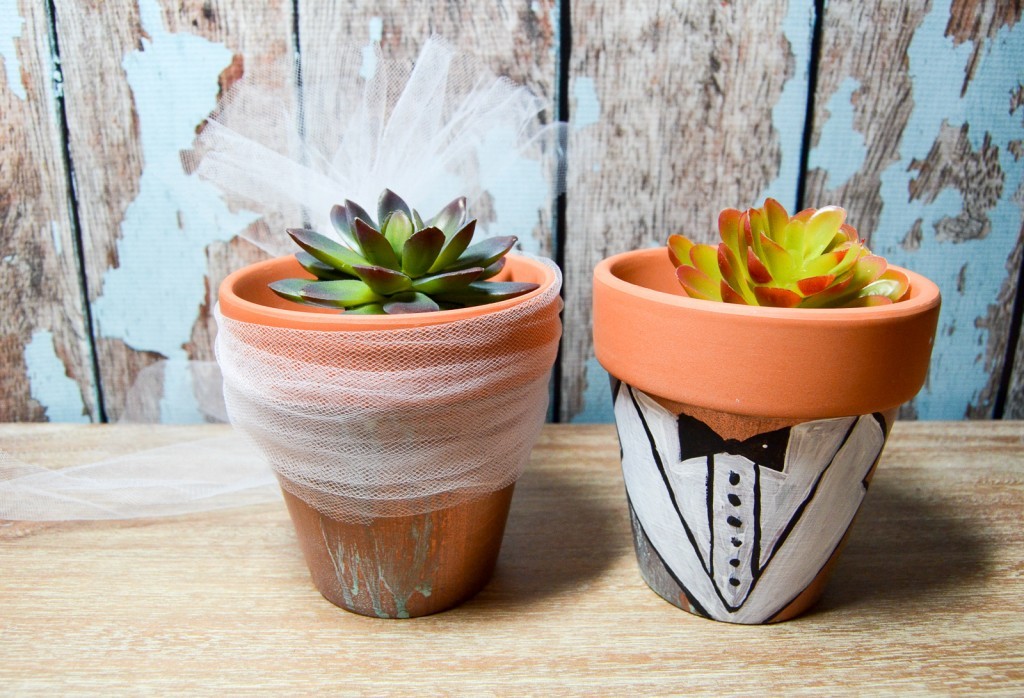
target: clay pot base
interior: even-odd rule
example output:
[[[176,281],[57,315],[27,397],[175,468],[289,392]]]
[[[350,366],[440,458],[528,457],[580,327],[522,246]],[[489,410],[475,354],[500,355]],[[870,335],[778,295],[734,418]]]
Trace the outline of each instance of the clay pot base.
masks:
[[[455,506],[419,515],[379,518],[365,524],[341,522],[328,518],[286,490],[282,491],[314,584],[325,598],[341,608],[362,615],[381,618],[413,618],[443,611],[466,601],[483,588],[493,575],[515,484],[503,489]]]
[[[624,383],[613,383],[616,422],[623,454],[623,469],[638,561],[643,578],[654,591],[674,605],[703,617],[734,623],[756,624],[782,621],[802,613],[819,600],[878,462],[894,412],[810,421],[739,416],[690,407],[652,397]]]

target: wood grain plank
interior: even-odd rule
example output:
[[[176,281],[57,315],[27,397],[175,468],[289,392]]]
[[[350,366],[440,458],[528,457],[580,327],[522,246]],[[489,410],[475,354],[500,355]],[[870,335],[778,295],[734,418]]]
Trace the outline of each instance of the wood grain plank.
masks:
[[[766,193],[788,202],[795,198],[797,168],[789,164],[798,157],[806,96],[806,65],[796,65],[796,56],[808,57],[813,2],[769,3],[633,3],[620,0],[602,3],[574,2],[569,98],[575,133],[570,146],[571,161],[565,248],[566,305],[561,409],[563,420],[610,421],[611,411],[605,374],[593,357],[591,342],[591,272],[601,258],[636,247],[663,245],[669,233],[682,232],[706,242],[715,235],[719,209],[753,205]],[[783,97],[789,80],[804,85],[804,93]]]
[[[155,374],[154,391],[133,396],[138,414],[180,422],[199,420],[186,363],[190,359],[211,360],[211,297],[226,271],[261,256],[254,249],[233,239],[238,232],[258,221],[258,215],[223,201],[211,185],[186,176],[179,153],[191,147],[195,132],[226,88],[248,70],[258,67],[271,77],[266,89],[279,91],[282,100],[292,99],[292,7],[290,2],[247,3],[240,0],[120,0],[102,3],[82,3],[57,0],[57,31],[61,39],[66,82],[71,151],[75,167],[89,296],[95,319],[100,371],[108,414],[114,420],[123,415],[131,386],[148,366]]]
[[[1024,600],[1022,585],[1024,538],[1018,519],[1024,503],[1024,425],[1020,422],[927,422],[897,423],[827,593],[810,615],[773,627],[748,627],[712,622],[684,613],[657,597],[641,580],[635,563],[613,427],[606,425],[547,425],[518,485],[495,578],[475,599],[452,611],[411,621],[382,621],[346,613],[326,602],[312,586],[283,503],[159,520],[66,523],[33,527],[0,523],[0,603],[4,610],[4,642],[0,643],[0,685],[16,695],[103,694],[128,686],[133,693],[208,695],[316,693],[450,695],[603,695],[734,694],[1019,693],[1024,689]],[[146,442],[158,445],[228,434],[226,427],[0,425],[0,447],[24,460],[54,466],[136,451]]]
[[[0,421],[86,421],[99,419],[91,352],[78,264],[64,152],[64,142],[54,76],[59,77],[50,38],[51,19],[44,4],[25,0],[0,4],[0,109],[4,126],[0,141],[0,276],[3,292],[0,296]]]
[[[944,305],[929,381],[917,399],[903,408],[902,417],[937,418],[991,418],[1004,369],[1024,231],[1024,167],[1019,154],[1024,127],[1014,95],[1021,91],[1019,59],[1024,52],[1019,3],[963,1],[961,2],[830,2],[825,17],[806,205],[842,204],[850,211],[850,221],[869,239],[875,251],[936,281],[944,294]]]
[[[558,27],[555,0],[518,0],[504,4],[480,0],[409,2],[405,0],[357,0],[347,3],[325,3],[312,0],[299,0],[298,9],[304,92],[311,112],[319,113],[309,95],[337,78],[339,49],[363,49],[365,58],[359,74],[373,70],[370,44],[379,44],[384,60],[414,61],[426,39],[435,33],[451,42],[459,51],[478,57],[495,75],[506,76],[553,105],[558,72],[556,62]],[[513,234],[519,236],[521,249],[551,257],[555,254],[552,223],[552,203],[555,195],[545,183],[502,175],[469,212],[492,234]],[[337,104],[339,128],[344,124],[357,101]],[[552,121],[554,113],[547,113],[545,118]],[[325,142],[337,140],[327,134]]]

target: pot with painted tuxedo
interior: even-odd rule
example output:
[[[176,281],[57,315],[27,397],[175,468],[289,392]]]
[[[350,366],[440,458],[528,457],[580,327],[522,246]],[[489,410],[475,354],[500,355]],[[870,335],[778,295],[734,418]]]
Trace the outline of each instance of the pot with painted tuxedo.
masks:
[[[681,292],[664,249],[632,251],[603,260],[595,269],[593,322],[596,357],[612,376],[615,415],[622,451],[622,465],[639,565],[645,581],[664,599],[695,614],[723,621],[752,624],[781,621],[796,616],[817,601],[864,496],[899,406],[919,392],[927,373],[940,305],[939,289],[926,278],[904,269],[912,285],[907,299],[887,306],[833,309],[789,309],[742,306],[692,299]]]

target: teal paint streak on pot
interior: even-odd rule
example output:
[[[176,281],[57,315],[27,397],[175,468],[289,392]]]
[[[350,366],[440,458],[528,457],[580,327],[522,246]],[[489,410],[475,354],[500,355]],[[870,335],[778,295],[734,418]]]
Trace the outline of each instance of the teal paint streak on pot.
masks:
[[[196,127],[216,105],[217,81],[220,71],[231,62],[232,53],[223,46],[192,35],[168,33],[162,26],[159,5],[153,0],[140,2],[141,19],[149,38],[142,38],[142,49],[125,55],[122,63],[135,100],[144,165],[137,196],[125,211],[118,248],[119,266],[105,275],[102,292],[92,309],[102,336],[119,338],[135,349],[158,352],[171,360],[165,380],[168,389],[162,409],[168,420],[195,422],[203,420],[190,395],[183,345],[189,340],[198,308],[205,299],[206,247],[213,242],[227,240],[258,217],[251,211],[231,212],[211,185],[184,174],[178,152],[191,146]]]
[[[351,599],[359,595],[359,579],[358,574],[353,574],[352,581],[348,601],[351,604]],[[354,556],[354,566],[356,570],[360,569],[361,559],[357,550]]]
[[[990,379],[984,363],[989,330],[976,326],[976,320],[985,317],[1006,279],[1005,263],[1016,243],[1022,220],[1021,188],[1024,183],[1024,162],[1014,159],[1008,147],[1011,141],[1024,138],[1021,110],[1010,114],[1010,95],[1024,80],[1024,25],[1003,29],[987,44],[966,95],[960,94],[966,64],[974,45],[967,43],[957,46],[943,35],[949,14],[949,1],[938,3],[915,34],[909,53],[915,107],[905,131],[899,161],[883,172],[881,192],[885,203],[878,230],[872,235],[872,248],[897,264],[911,268],[934,280],[943,292],[943,306],[929,380],[915,402],[919,417],[926,419],[962,419],[967,406],[975,402]],[[942,191],[932,202],[909,200],[908,183],[916,174],[908,172],[912,159],[925,160],[945,120],[952,127],[969,126],[968,137],[975,152],[981,147],[987,134],[999,151],[999,164],[1005,176],[1001,195],[994,208],[986,212],[992,227],[986,237],[960,242],[935,239],[935,225],[945,218],[958,216],[964,208],[963,196],[953,188]],[[924,236],[918,249],[911,251],[899,244],[918,219]]]
[[[27,93],[21,77],[21,68],[15,45],[15,40],[21,38],[25,19],[20,15],[17,0],[0,0],[0,57],[3,61],[5,73],[10,92],[23,101],[27,99]]]
[[[772,110],[772,124],[779,137],[781,154],[779,169],[775,179],[763,190],[756,202],[748,202],[751,206],[770,196],[780,201],[790,210],[795,209],[796,205],[802,143],[806,117],[809,83],[809,73],[815,13],[814,3],[803,0],[790,0],[787,12],[782,24],[782,32],[790,47],[794,61],[794,73],[786,82],[779,98]]]
[[[65,367],[57,354],[52,333],[47,330],[37,330],[25,348],[24,358],[31,397],[45,408],[47,418],[52,422],[65,422],[86,423],[90,421],[86,411],[79,386],[74,380],[67,376]]]
[[[830,99],[826,108],[831,117],[823,125],[818,145],[810,152],[808,165],[809,169],[821,168],[828,171],[828,188],[833,189],[839,188],[861,169],[867,155],[867,148],[863,135],[856,130],[854,123],[853,95],[861,85],[855,78],[847,77]]]
[[[607,372],[594,357],[590,357],[585,364],[585,389],[583,397],[583,409],[571,418],[571,423],[610,423],[614,421],[614,417],[609,384],[609,377]]]

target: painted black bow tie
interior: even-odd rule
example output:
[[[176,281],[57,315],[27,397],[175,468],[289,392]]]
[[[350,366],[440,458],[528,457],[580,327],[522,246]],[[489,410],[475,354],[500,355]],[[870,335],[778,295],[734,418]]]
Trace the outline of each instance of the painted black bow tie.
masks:
[[[785,462],[785,458],[790,432],[788,427],[769,432],[758,434],[745,440],[724,439],[703,422],[685,414],[680,414],[678,418],[679,439],[681,448],[680,460],[726,453],[745,457],[758,465],[782,472]]]

